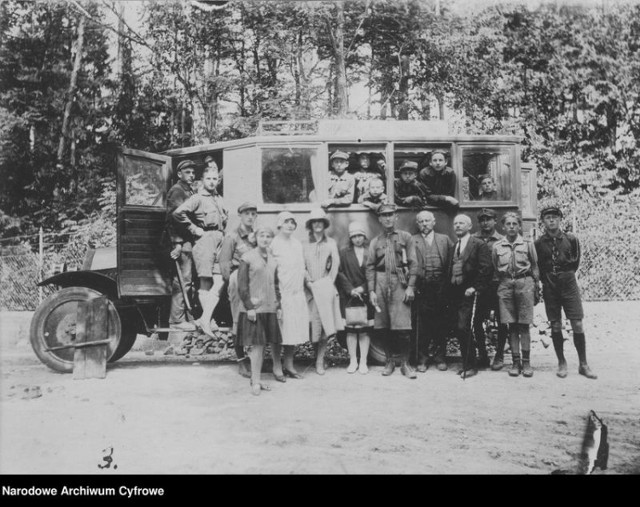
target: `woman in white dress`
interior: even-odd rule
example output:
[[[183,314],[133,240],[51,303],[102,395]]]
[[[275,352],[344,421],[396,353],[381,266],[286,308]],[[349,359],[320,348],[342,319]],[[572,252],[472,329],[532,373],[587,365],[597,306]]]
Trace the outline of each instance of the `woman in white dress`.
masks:
[[[280,322],[284,353],[282,370],[285,376],[298,379],[303,378],[295,369],[293,361],[295,346],[309,341],[309,314],[305,290],[305,266],[302,243],[292,236],[297,227],[297,223],[292,213],[285,211],[278,215],[277,223],[278,233],[271,244],[272,253],[277,262],[276,275],[276,292],[279,299],[282,311],[282,318]],[[274,365],[274,372],[279,371],[279,365]],[[278,360],[275,356],[274,362]]]

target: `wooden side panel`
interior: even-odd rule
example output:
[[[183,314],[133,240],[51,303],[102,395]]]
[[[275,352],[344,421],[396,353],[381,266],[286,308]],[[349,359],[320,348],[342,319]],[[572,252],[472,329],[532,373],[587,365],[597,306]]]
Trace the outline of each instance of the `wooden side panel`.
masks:
[[[79,302],[76,321],[76,340],[77,344],[96,341],[106,340],[108,336],[108,299],[104,295],[85,302]],[[106,378],[107,351],[107,343],[75,348],[73,375],[73,379]]]

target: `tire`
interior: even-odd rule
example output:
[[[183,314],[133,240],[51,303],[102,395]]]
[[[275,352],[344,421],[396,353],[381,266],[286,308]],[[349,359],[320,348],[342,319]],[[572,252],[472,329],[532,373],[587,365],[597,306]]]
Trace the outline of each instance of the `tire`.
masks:
[[[371,335],[369,351],[368,358],[375,363],[380,364],[386,364],[386,357],[383,344],[383,340],[377,333],[373,332]]]
[[[48,348],[71,344],[75,339],[76,316],[78,304],[103,295],[97,291],[83,287],[67,287],[50,296],[44,300],[36,310],[32,319],[30,329],[30,342],[37,357],[46,365],[55,371],[63,373],[68,373],[73,371],[74,348],[49,352]],[[126,348],[126,342],[131,340],[131,330],[124,334],[125,338],[123,342],[123,331],[120,317],[112,301],[108,301],[108,325],[107,338],[111,341],[107,345],[107,359],[112,361],[122,342],[122,349]],[[135,331],[132,339],[135,340]]]

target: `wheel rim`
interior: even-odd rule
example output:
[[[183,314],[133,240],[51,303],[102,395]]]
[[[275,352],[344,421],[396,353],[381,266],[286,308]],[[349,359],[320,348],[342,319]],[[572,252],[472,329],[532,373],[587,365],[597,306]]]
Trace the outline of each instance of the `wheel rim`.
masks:
[[[76,341],[76,325],[78,306],[79,302],[84,302],[94,297],[102,296],[98,292],[84,288],[67,288],[52,296],[56,304],[51,307],[40,317],[37,335],[39,344],[36,353],[44,362],[55,368],[50,362],[45,360],[42,356],[47,355],[57,363],[62,363],[64,369],[68,370],[72,369],[75,352],[73,348],[52,351],[46,350],[54,347],[70,345]],[[112,302],[108,301],[107,339],[111,340],[107,345],[107,358],[111,359],[117,348],[122,336],[121,322],[116,309]],[[94,338],[88,337],[89,342]]]

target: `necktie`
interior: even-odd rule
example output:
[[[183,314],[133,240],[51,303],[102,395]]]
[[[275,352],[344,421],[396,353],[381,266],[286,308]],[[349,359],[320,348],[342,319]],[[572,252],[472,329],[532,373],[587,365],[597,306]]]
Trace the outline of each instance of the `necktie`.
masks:
[[[459,240],[457,246],[456,256],[459,257],[460,257],[461,251],[461,240]]]

